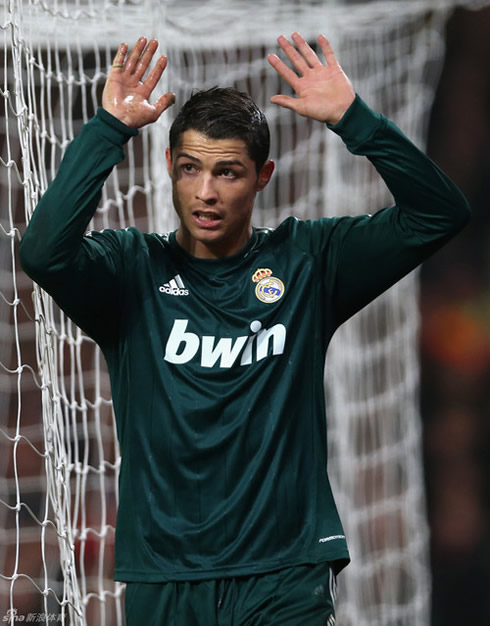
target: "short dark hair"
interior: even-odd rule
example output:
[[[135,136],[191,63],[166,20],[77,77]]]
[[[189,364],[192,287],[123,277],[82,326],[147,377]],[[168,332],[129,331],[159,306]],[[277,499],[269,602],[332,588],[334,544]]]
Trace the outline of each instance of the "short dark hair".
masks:
[[[270,131],[265,116],[248,94],[231,87],[225,88],[214,87],[209,89],[194,92],[181,109],[171,126],[169,133],[169,141],[171,153],[179,144],[182,134],[187,130],[194,130],[201,133],[211,139],[240,139],[244,141],[250,157],[255,163],[258,173],[268,158],[270,146]]]

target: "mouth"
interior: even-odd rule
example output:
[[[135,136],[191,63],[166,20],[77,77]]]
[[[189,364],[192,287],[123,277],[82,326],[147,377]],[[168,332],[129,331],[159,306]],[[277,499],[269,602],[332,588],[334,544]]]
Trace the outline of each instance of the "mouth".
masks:
[[[222,218],[219,214],[212,211],[201,211],[197,210],[192,213],[193,219],[195,223],[199,226],[203,228],[214,228],[218,226],[222,220]]]

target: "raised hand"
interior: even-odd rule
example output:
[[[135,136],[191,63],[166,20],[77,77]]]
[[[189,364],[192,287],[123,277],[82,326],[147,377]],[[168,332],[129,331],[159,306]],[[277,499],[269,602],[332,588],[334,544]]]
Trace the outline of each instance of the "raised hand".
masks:
[[[152,70],[148,72],[146,78],[142,80],[158,47],[158,41],[152,38],[148,44],[146,38],[140,37],[126,59],[129,45],[122,43],[116,54],[104,88],[102,99],[102,105],[104,109],[129,126],[139,128],[149,123],[155,122],[165,110],[175,102],[175,94],[167,93],[159,97],[154,104],[150,103],[149,99],[167,64],[167,56],[160,56]]]
[[[314,51],[299,33],[293,33],[292,39],[296,47],[285,37],[281,35],[278,39],[279,45],[291,62],[296,72],[288,66],[274,54],[269,54],[267,58],[270,63],[280,75],[295,91],[296,97],[281,95],[271,96],[271,102],[290,109],[303,116],[327,123],[334,124],[338,123],[355,98],[355,92],[350,81],[341,68],[331,47],[325,36],[320,35],[317,40],[327,63],[323,63]]]

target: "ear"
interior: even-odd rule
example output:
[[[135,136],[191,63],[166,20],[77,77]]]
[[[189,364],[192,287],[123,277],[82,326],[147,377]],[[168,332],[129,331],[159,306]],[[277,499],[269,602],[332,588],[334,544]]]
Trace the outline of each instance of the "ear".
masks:
[[[274,162],[271,160],[267,160],[260,171],[258,176],[257,187],[257,191],[262,191],[268,183],[273,173],[275,166]]]
[[[171,152],[169,147],[167,147],[165,153],[166,158],[167,170],[169,174],[170,177],[172,177],[172,163]]]

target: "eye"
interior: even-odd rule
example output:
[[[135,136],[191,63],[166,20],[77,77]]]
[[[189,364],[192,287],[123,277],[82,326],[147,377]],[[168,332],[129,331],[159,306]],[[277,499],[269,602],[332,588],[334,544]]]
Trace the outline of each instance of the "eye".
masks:
[[[221,175],[224,177],[229,178],[236,178],[236,176],[237,176],[235,171],[229,168],[225,168],[221,171]]]
[[[183,163],[181,166],[182,170],[186,173],[191,173],[191,174],[197,171],[197,167],[195,164],[191,163]]]

